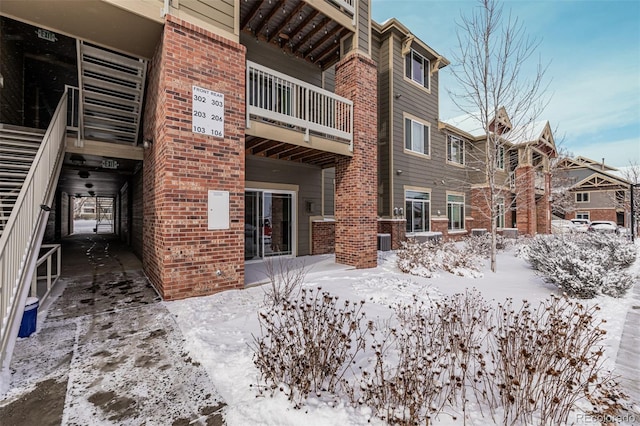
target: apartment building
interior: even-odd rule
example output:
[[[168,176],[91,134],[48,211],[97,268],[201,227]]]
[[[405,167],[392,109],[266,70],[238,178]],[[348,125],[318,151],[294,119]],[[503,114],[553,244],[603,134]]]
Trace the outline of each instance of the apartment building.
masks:
[[[579,156],[573,159],[569,158],[562,159],[558,165],[558,171],[567,182],[568,190],[570,192],[573,210],[565,215],[566,219],[580,218],[592,221],[597,220],[604,220],[616,222],[619,226],[630,227],[630,201],[629,182],[618,174],[618,169],[605,164],[603,159],[601,163],[585,157]]]
[[[550,125],[546,120],[513,127],[506,108],[500,108],[489,129],[499,140],[494,168],[497,211],[492,219],[488,193],[490,187],[487,171],[488,138],[476,117],[466,115],[446,120],[441,118],[439,110],[439,70],[449,65],[449,61],[411,33],[409,29],[394,18],[381,24],[373,23],[374,57],[378,64],[378,213],[381,218],[406,218],[405,235],[419,237],[436,232],[453,240],[472,233],[473,228],[491,230],[491,219],[496,221],[498,229],[514,228],[524,235],[550,232],[550,159],[557,155]]]

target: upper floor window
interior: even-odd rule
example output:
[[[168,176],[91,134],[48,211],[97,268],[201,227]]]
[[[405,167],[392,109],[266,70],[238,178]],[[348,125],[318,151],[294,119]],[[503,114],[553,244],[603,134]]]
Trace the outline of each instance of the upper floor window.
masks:
[[[579,192],[577,193],[576,194],[576,202],[586,203],[589,202],[589,193],[587,192]]]
[[[418,121],[409,118],[405,118],[405,149],[425,155],[430,155],[430,130],[429,126]]]
[[[406,55],[405,62],[405,76],[418,84],[419,84],[429,90],[430,68],[430,64],[429,60],[420,54],[413,50],[412,50]]]
[[[499,145],[496,150],[496,165],[497,169],[504,170],[505,166],[505,153],[504,146],[500,145]]]
[[[447,161],[453,163],[464,165],[465,163],[465,144],[463,139],[450,135],[447,138]]]
[[[464,210],[465,200],[464,195],[457,195],[447,194],[447,206],[448,228],[450,230],[464,230],[465,225],[464,224],[465,215]]]

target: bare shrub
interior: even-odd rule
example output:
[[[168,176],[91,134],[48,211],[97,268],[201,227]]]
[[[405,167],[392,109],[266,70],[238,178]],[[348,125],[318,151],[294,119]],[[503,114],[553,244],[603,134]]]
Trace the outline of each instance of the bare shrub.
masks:
[[[579,400],[589,400],[593,406],[594,411],[612,413],[620,408],[616,399],[622,395],[617,384],[611,380],[611,375],[603,369],[604,353],[601,345],[605,331],[600,326],[603,321],[596,320],[597,306],[588,307],[569,298],[553,296],[534,309],[525,301],[520,309],[515,309],[511,300],[499,305],[495,315],[496,327],[492,341],[494,346],[491,350],[492,360],[495,364],[495,380],[500,392],[501,404],[504,410],[504,424],[534,424],[534,415],[540,418],[543,424],[565,424],[570,412]]]
[[[372,371],[363,370],[359,388],[352,398],[353,403],[366,404],[373,408],[375,415],[389,423],[405,425],[426,424],[441,414],[456,415],[446,410],[454,406],[466,410],[468,399],[467,388],[484,399],[485,392],[475,392],[483,387],[477,384],[484,381],[486,363],[481,348],[487,335],[486,322],[490,309],[476,291],[467,291],[467,293],[454,295],[433,303],[426,303],[414,298],[413,304],[396,306],[397,326],[389,328],[382,338],[372,344],[375,354],[375,365]]]
[[[265,289],[265,295],[264,300],[267,305],[275,306],[280,304],[285,300],[289,300],[293,297],[297,297],[308,272],[303,262],[300,262],[296,259],[280,257],[276,260],[270,258],[264,262],[265,272],[269,280],[269,285]]]
[[[333,392],[358,353],[365,349],[365,337],[368,327],[362,308],[365,302],[353,303],[347,300],[339,304],[338,297],[322,291],[319,286],[316,290],[303,288],[297,300],[281,299],[280,304],[271,307],[259,313],[260,337],[254,337],[254,362],[260,371],[263,384],[259,388],[262,392],[273,393],[278,390],[284,393],[296,408],[300,408],[310,393]]]

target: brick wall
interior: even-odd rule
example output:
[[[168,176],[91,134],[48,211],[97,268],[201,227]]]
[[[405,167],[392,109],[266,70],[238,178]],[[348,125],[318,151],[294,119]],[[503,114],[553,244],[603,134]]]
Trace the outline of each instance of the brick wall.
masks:
[[[544,194],[539,197],[536,201],[536,225],[537,233],[546,234],[551,234],[551,208],[549,196],[550,192],[550,173],[544,173],[545,183],[544,185],[545,189]]]
[[[131,190],[130,194],[131,206],[130,210],[131,214],[130,241],[131,248],[138,258],[143,259],[143,227],[144,201],[145,197],[144,193],[143,176],[142,170],[140,170],[131,177]]]
[[[488,188],[471,188],[471,213],[474,218],[473,227],[476,228],[483,228],[489,231],[491,230],[491,223],[489,211],[489,206],[487,201],[488,197]]]
[[[516,167],[515,173],[516,209],[516,220],[519,235],[535,235],[537,230],[536,211],[536,206],[534,184],[534,175],[533,167],[529,165]]]
[[[312,221],[312,255],[335,253],[335,221]]]
[[[336,244],[335,244],[336,262],[362,268],[369,268],[377,266],[377,119],[377,71],[375,61],[359,52],[351,52],[336,65],[335,84],[335,93],[354,101],[354,127],[353,158],[343,157],[336,161],[335,192]]]
[[[129,185],[124,185],[120,191],[120,195],[118,199],[119,209],[119,236],[121,241],[128,245],[131,243],[130,228],[130,199],[129,195],[130,195]]]
[[[144,137],[153,140],[152,148],[145,150],[144,177],[143,266],[149,278],[165,300],[210,294],[220,291],[244,286],[244,180],[245,76],[245,47],[169,15],[166,20],[163,35],[150,66],[149,75],[148,101],[145,110]],[[225,95],[225,138],[221,139],[193,133],[191,125],[193,84]],[[208,230],[208,190],[228,191],[230,196],[230,230]]]
[[[402,242],[406,241],[406,219],[378,219],[378,233],[391,234],[391,249],[396,250],[400,248]]]
[[[617,213],[615,208],[605,209],[581,209],[579,208],[575,211],[567,214],[565,219],[572,219],[576,217],[576,212],[578,211],[582,212],[587,210],[590,214],[590,221],[598,220],[617,221]]]

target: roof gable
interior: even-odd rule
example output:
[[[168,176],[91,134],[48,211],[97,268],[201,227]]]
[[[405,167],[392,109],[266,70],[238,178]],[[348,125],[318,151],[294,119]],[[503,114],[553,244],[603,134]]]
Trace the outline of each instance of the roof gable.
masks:
[[[627,185],[627,182],[621,179],[615,178],[611,176],[596,172],[577,183],[572,187],[575,189],[615,189],[619,188],[626,189]]]

